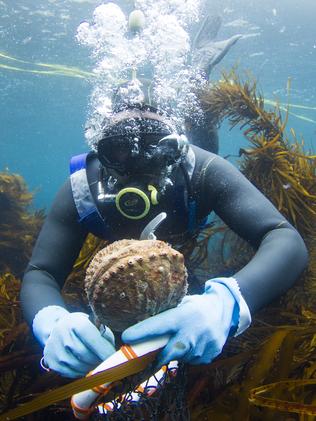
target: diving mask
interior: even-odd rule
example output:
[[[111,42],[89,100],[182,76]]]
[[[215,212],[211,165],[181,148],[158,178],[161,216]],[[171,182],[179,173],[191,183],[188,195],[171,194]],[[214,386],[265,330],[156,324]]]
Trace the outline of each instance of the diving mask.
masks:
[[[188,148],[188,142],[185,136],[173,133],[172,128],[158,115],[153,118],[140,118],[136,113],[136,119],[135,117],[119,121],[104,130],[102,139],[98,143],[97,150],[99,159],[103,166],[109,169],[115,169],[118,173],[130,175],[141,174],[159,174],[165,168],[173,165],[180,161],[182,157],[186,155]]]

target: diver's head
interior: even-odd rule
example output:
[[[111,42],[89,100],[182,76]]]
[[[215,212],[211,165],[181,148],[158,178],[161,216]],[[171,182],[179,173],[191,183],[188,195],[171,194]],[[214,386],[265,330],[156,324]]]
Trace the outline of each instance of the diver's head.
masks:
[[[98,143],[97,148],[98,156],[100,161],[103,166],[109,169],[113,169],[118,173],[122,175],[145,175],[160,176],[167,168],[171,168],[179,164],[187,152],[188,147],[186,138],[175,133],[175,130],[171,122],[152,108],[144,107],[126,108],[114,114],[111,119],[107,121],[103,128],[101,139]]]
[[[135,76],[132,80],[119,85],[112,99],[112,115],[104,121],[101,136],[97,146],[98,157],[102,165],[108,169],[116,171],[119,175],[138,176],[152,176],[156,178],[169,171],[179,163],[187,153],[188,147],[186,140],[183,136],[179,136],[172,119],[159,109],[158,104],[153,101],[152,82],[147,79],[138,80]]]

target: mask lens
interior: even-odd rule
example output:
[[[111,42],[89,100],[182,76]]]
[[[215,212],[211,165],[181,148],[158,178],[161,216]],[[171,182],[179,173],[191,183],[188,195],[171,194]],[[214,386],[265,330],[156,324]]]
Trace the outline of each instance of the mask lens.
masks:
[[[160,140],[164,135],[165,134],[146,134],[148,135],[143,135],[139,140],[139,145],[140,153],[151,155],[155,150]]]
[[[158,143],[161,138],[161,135],[151,134],[133,138],[127,136],[121,137],[118,136],[108,137],[100,141],[98,147],[98,154],[101,164],[110,168],[126,168],[130,166],[136,167],[139,165],[141,168],[145,161],[150,161],[154,154]]]
[[[101,163],[110,168],[117,168],[125,164],[129,166],[131,160],[139,160],[140,166],[143,160],[150,160],[154,152],[157,145],[162,138],[170,134],[171,130],[169,126],[161,120],[131,115],[128,119],[123,115],[123,119],[114,124],[105,125],[103,131],[104,138],[98,143],[98,153]]]
[[[111,168],[123,168],[131,156],[131,154],[133,147],[131,139],[128,139],[117,136],[109,137],[100,141],[98,147],[98,154],[100,162],[105,166]]]

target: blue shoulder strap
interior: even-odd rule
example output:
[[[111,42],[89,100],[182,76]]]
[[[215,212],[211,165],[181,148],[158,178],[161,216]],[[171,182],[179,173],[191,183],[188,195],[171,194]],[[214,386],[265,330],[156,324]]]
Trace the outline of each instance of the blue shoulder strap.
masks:
[[[88,231],[101,238],[109,238],[109,230],[104,220],[98,210],[93,199],[88,182],[86,169],[87,165],[88,153],[77,155],[71,158],[70,165],[70,176],[73,198],[79,216],[78,220]]]

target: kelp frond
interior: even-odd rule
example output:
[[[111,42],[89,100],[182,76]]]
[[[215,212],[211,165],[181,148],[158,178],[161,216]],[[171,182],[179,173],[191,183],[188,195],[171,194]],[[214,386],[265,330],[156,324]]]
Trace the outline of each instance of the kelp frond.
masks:
[[[231,72],[222,74],[222,79],[203,91],[200,95],[201,104],[205,113],[207,114],[207,118],[217,125],[221,124],[226,118],[232,127],[237,125],[244,126],[248,126],[247,130],[248,134],[261,132],[265,134],[268,139],[275,138],[279,131],[278,126],[281,117],[279,113],[271,112],[267,112],[264,108],[264,100],[262,95],[257,92],[257,84],[255,80],[248,79],[242,83],[234,69]]]
[[[20,287],[20,281],[16,278],[10,273],[7,273],[0,275],[0,351],[5,343],[5,338],[12,333],[18,324],[21,323],[21,317],[20,304],[18,299],[19,295]]]
[[[316,387],[316,379],[309,379],[307,380],[294,380],[282,381],[259,387],[252,390],[250,394],[250,402],[261,407],[274,409],[282,411],[306,415],[311,415],[316,416],[316,404],[313,403],[313,393],[307,393],[307,387],[311,387],[310,392]],[[278,399],[273,398],[277,393]],[[312,396],[312,403],[308,402]],[[300,401],[297,400],[299,396]],[[281,399],[281,393],[283,399]]]
[[[230,74],[223,74],[222,80],[212,86],[201,95],[202,107],[214,122],[220,123],[225,117],[232,126],[240,125],[243,132],[252,147],[239,151],[243,158],[240,165],[242,171],[275,205],[297,228],[304,238],[315,235],[316,217],[316,185],[315,181],[316,167],[316,156],[306,154],[303,149],[304,143],[298,140],[293,129],[290,130],[291,138],[285,132],[287,116],[283,122],[280,110],[277,104],[273,111],[266,111],[263,96],[257,93],[257,85],[255,80],[242,82],[234,70]]]
[[[21,284],[20,277],[27,264],[31,254],[33,246],[43,221],[44,215],[42,211],[36,212],[32,212],[30,208],[34,195],[29,191],[25,182],[21,176],[4,171],[6,172],[0,172],[0,353],[8,345],[12,351],[15,348],[9,345],[18,342],[17,338],[21,336],[27,337],[28,330],[22,319],[19,298],[20,288]]]
[[[29,208],[33,198],[33,194],[28,191],[26,184],[22,177],[18,175],[5,172],[0,172],[0,272],[11,272],[16,275],[20,276],[26,265],[30,257],[35,240],[43,221],[43,211],[31,212]]]

